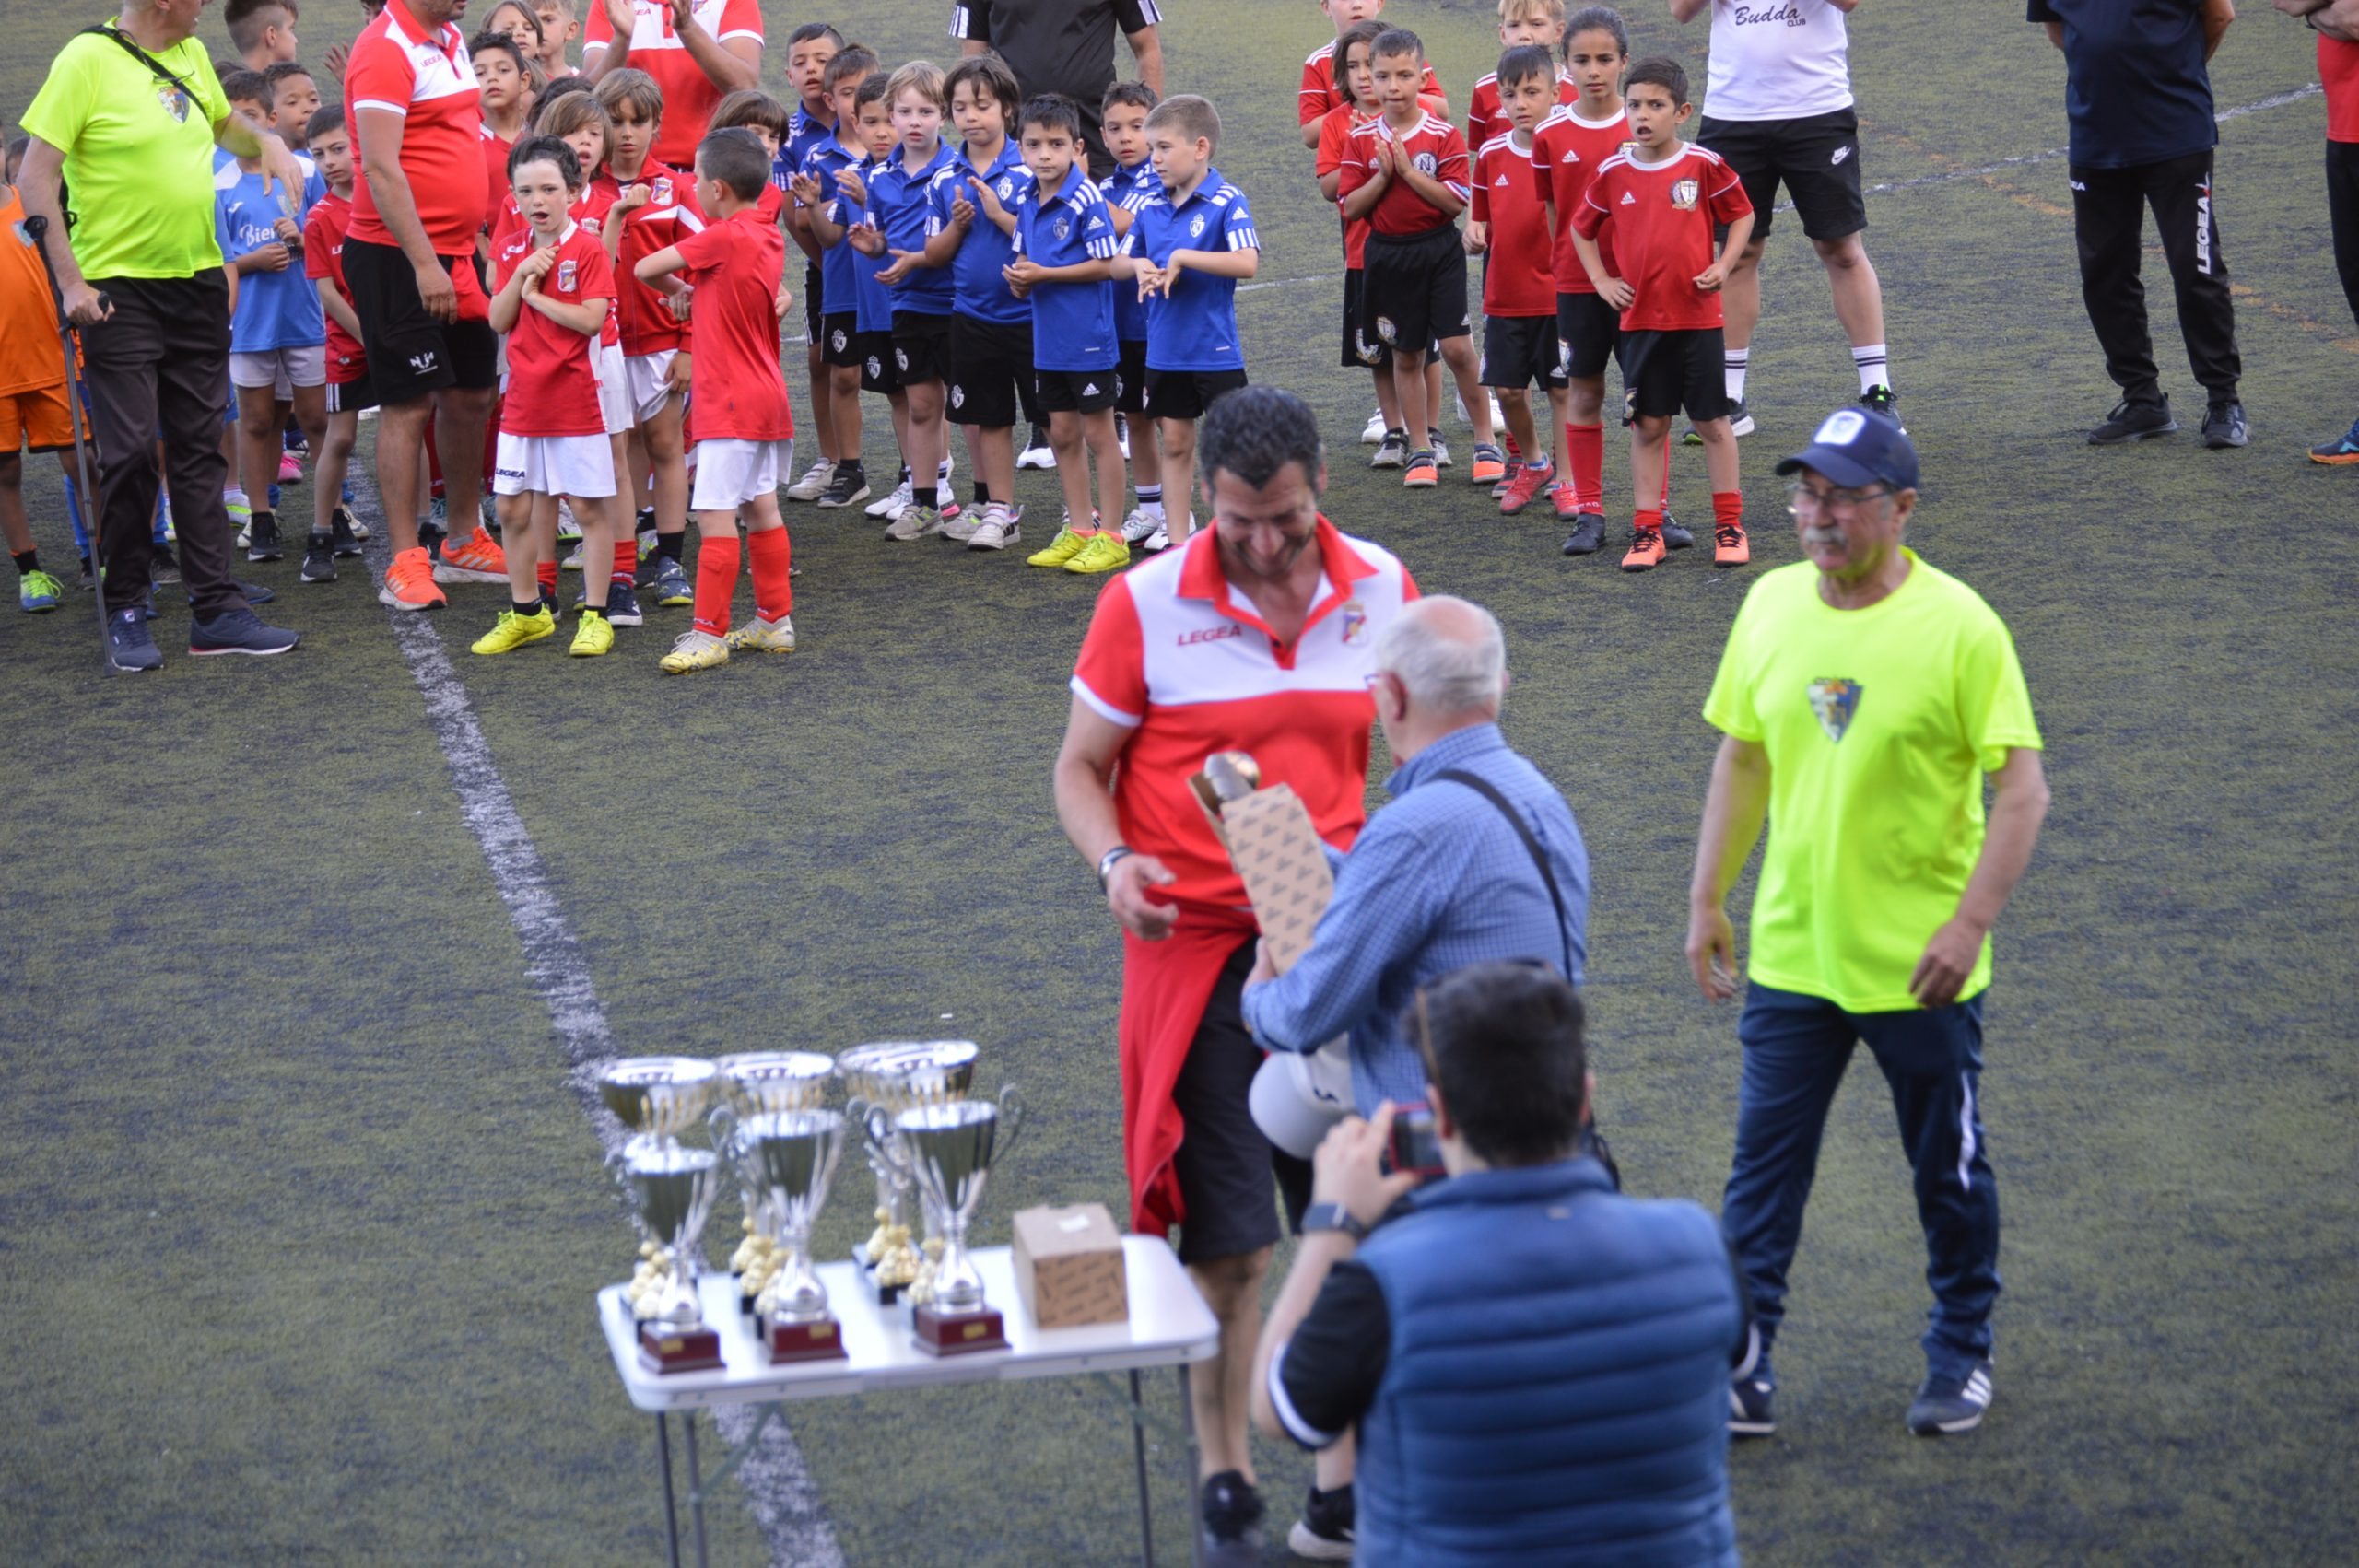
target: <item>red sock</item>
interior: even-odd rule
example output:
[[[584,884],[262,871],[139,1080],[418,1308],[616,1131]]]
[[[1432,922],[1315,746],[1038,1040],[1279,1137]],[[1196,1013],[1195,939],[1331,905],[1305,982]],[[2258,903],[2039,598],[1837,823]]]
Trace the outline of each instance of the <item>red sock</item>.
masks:
[[[791,541],[786,527],[752,531],[747,536],[756,595],[757,613],[763,620],[774,622],[792,614],[792,593],[791,583]]]
[[[740,541],[733,535],[703,538],[698,544],[695,603],[694,629],[719,637],[730,628],[732,605],[743,551]]]
[[[1716,526],[1743,528],[1742,495],[1740,491],[1716,492],[1712,497]]]
[[[1660,531],[1662,520],[1662,511],[1659,509],[1642,509],[1636,511],[1634,521],[1634,530],[1642,532],[1649,530]]]
[[[1579,425],[1567,424],[1565,427],[1571,484],[1574,491],[1576,510],[1581,513],[1602,513],[1602,427],[1601,424]]]
[[[558,581],[558,563],[545,559],[536,564],[536,578],[540,587],[546,593],[555,591]]]
[[[1522,454],[1520,446],[1512,431],[1502,431],[1504,454],[1508,461],[1521,462]]]
[[[630,581],[634,579],[638,563],[636,538],[617,544],[615,547],[612,579],[617,581]]]

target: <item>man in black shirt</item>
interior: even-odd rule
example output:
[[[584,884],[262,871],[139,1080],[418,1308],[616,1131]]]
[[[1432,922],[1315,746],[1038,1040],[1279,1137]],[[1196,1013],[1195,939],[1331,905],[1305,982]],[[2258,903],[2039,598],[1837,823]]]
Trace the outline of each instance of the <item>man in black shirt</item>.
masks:
[[[2028,0],[2027,18],[2041,25],[2067,59],[2070,174],[2084,303],[2123,399],[2088,438],[2092,444],[2118,444],[2166,434],[2178,428],[2158,380],[2139,271],[2144,208],[2152,206],[2169,268],[2191,369],[2208,396],[2201,439],[2208,448],[2243,447],[2249,434],[2236,390],[2241,371],[2228,278],[2213,203],[2212,165],[2217,132],[2206,64],[2234,18],[2233,0]]]
[[[1104,179],[1115,167],[1103,140],[1101,106],[1104,93],[1116,80],[1113,44],[1118,29],[1126,40],[1136,61],[1137,77],[1162,98],[1165,87],[1158,28],[1162,17],[1156,0],[970,0],[954,6],[950,34],[962,41],[965,54],[995,52],[1006,62],[1027,98],[1053,92],[1072,99],[1080,108],[1092,179]]]

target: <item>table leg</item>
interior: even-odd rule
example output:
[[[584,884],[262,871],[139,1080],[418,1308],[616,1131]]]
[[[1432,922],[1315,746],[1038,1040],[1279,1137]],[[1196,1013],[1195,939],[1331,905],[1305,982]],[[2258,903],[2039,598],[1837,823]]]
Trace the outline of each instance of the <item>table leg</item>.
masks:
[[[693,1537],[698,1568],[708,1568],[707,1541],[703,1489],[699,1468],[698,1443],[694,1410],[684,1411],[684,1425]]]
[[[1189,1504],[1187,1527],[1190,1538],[1190,1562],[1197,1568],[1202,1568],[1203,1533],[1201,1510],[1198,1441],[1193,1421],[1191,1368],[1184,1363],[1177,1367],[1182,1418],[1187,1437],[1185,1457]]]
[[[665,1519],[668,1568],[679,1568],[680,1562],[677,1521],[668,1431],[668,1415],[658,1411],[656,1417],[660,1470],[662,1474]]]
[[[1146,1568],[1154,1568],[1155,1557],[1152,1535],[1151,1513],[1140,1373],[1133,1367],[1129,1374],[1143,1553],[1142,1560]]]

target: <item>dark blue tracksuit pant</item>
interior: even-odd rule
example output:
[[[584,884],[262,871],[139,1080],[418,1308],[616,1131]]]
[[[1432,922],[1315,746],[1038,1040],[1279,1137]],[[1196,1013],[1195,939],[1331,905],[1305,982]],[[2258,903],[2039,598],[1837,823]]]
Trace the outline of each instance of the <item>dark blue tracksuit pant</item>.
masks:
[[[1929,1258],[1926,1278],[1935,1299],[1923,1343],[1931,1375],[1958,1377],[1991,1352],[1990,1312],[1998,1293],[1999,1210],[1978,1107],[1981,1036],[1981,997],[1942,1008],[1854,1014],[1824,999],[1750,985],[1739,1025],[1743,1058],[1736,1147],[1723,1204],[1723,1225],[1751,1293],[1763,1349],[1760,1376],[1769,1376],[1768,1350],[1784,1316],[1788,1272],[1798,1243],[1828,1111],[1857,1042],[1865,1041],[1890,1085],[1899,1130],[1909,1159]]]

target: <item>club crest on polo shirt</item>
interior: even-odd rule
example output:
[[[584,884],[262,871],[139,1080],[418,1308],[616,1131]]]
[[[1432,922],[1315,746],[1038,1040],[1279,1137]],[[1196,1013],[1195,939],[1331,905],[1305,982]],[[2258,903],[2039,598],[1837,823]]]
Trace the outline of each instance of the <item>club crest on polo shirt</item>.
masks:
[[[166,84],[158,87],[157,96],[160,105],[177,123],[185,123],[191,105],[187,97],[177,86]]]
[[[1053,237],[1061,242],[1068,239],[1071,226],[1068,219],[1061,217],[1054,221],[1051,227]]]
[[[1863,689],[1859,682],[1846,678],[1823,678],[1812,682],[1808,688],[1809,701],[1822,729],[1833,743],[1841,743],[1856,715]]]
[[[1430,152],[1420,152],[1413,156],[1412,163],[1420,172],[1430,176],[1436,173],[1438,167],[1438,161]]]
[[[572,292],[575,287],[578,263],[575,260],[566,260],[559,263],[557,270],[557,288],[559,293]]]
[[[1342,612],[1341,629],[1342,641],[1347,646],[1355,645],[1361,640],[1367,632],[1368,618],[1365,604],[1356,598],[1345,603]]]
[[[1672,182],[1670,193],[1672,205],[1677,210],[1694,210],[1697,205],[1700,194],[1700,182],[1694,178],[1684,178]]]
[[[659,177],[653,182],[651,188],[651,201],[654,205],[671,205],[673,198],[673,181],[668,177]]]
[[[1191,222],[1189,231],[1191,239],[1203,237],[1207,221],[1204,215],[1199,214]]]

